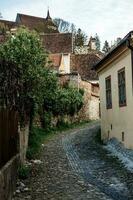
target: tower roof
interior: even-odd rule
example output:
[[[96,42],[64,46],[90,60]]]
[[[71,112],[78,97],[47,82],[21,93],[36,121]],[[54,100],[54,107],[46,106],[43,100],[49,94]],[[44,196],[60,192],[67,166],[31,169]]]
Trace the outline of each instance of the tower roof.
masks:
[[[48,8],[46,20],[52,20],[51,16],[50,18],[50,13]]]
[[[40,33],[42,32],[45,33],[58,33],[59,31],[58,32],[58,27],[53,23],[52,19],[50,20],[46,20],[48,19],[44,18],[33,16],[22,14],[18,13],[17,15],[16,22],[18,25],[23,25],[27,27],[31,30],[35,30]]]

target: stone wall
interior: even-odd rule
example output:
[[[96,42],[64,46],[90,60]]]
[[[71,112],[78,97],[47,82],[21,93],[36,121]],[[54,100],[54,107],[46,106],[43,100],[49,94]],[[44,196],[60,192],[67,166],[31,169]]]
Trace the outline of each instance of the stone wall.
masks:
[[[85,120],[95,120],[99,119],[99,85],[97,84],[94,85],[93,83],[81,80],[79,86],[80,88],[84,89],[84,105],[82,109],[80,110],[79,115],[79,116]]]
[[[12,198],[13,193],[15,190],[16,185],[17,169],[19,161],[19,155],[17,155],[13,157],[4,167],[0,169],[0,200],[11,200]]]
[[[60,84],[63,85],[65,84],[65,82],[74,87],[78,88],[78,89],[80,88],[84,90],[84,104],[82,108],[78,114],[77,116],[76,114],[73,120],[77,121],[88,120],[95,120],[99,119],[99,85],[98,81],[94,82],[88,81],[83,81],[79,75],[77,74],[67,74],[59,77]]]

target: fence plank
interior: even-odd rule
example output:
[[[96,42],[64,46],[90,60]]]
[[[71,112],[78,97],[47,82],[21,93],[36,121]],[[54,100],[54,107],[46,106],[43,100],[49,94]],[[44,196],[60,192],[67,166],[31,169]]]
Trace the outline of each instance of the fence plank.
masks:
[[[0,112],[0,167],[4,165],[6,162],[10,160],[10,158],[14,156],[17,152],[17,148],[18,134],[18,129],[17,131],[18,125],[18,117],[16,112],[12,110],[12,111],[7,110],[3,109]]]

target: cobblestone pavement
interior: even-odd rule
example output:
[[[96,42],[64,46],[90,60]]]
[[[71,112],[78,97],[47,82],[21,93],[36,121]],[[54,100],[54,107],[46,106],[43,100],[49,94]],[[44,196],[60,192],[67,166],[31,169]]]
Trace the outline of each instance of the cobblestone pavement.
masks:
[[[13,199],[16,200],[34,200],[100,200],[133,200],[133,174],[125,170],[118,160],[108,155],[108,152],[95,140],[95,136],[99,129],[99,123],[93,123],[85,128],[77,129],[60,134],[56,136],[44,145],[39,158],[43,163],[38,165],[33,166],[34,170],[32,176],[28,178],[25,182],[26,186],[29,188],[29,191],[22,193],[16,195]]]

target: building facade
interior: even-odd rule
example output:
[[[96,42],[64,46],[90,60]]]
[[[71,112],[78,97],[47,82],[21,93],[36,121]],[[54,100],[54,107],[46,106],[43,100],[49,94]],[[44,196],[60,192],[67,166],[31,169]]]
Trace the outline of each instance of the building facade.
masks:
[[[124,144],[125,147],[133,149],[133,116],[132,118],[133,110],[133,57],[132,36],[133,32],[130,32],[119,44],[115,49],[114,49],[107,55],[96,65],[94,67],[98,73],[99,77],[100,87],[100,93],[101,115],[101,131],[103,140],[107,140],[114,137]]]

